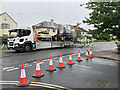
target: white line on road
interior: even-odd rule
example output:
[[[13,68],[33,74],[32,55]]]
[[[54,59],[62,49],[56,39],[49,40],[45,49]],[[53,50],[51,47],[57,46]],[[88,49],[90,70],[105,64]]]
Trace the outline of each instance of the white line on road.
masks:
[[[49,59],[45,59],[47,60],[43,60],[43,62],[46,61],[51,60]]]
[[[87,66],[75,64],[77,66],[83,67],[86,68],[90,68],[88,69],[92,68]]]
[[[67,55],[65,56],[61,56],[64,57],[69,56]]]
[[[29,67],[33,65],[31,65],[26,65],[23,67]]]
[[[28,65],[28,63],[23,64],[26,65]]]
[[[23,64],[26,65],[28,65],[28,63]],[[21,66],[22,66],[22,64],[18,65]]]
[[[74,55],[78,55],[76,54],[71,54]]]
[[[38,64],[43,64],[45,62],[41,62]],[[32,62],[35,63],[37,62]]]
[[[44,62],[50,60],[48,59],[44,59],[46,60],[41,60]],[[33,62],[33,63],[37,63],[35,62],[37,61]]]
[[[45,62],[41,62],[38,64],[43,64]]]
[[[11,68],[14,68],[14,66],[10,67],[6,67],[2,69],[4,70]]]
[[[37,63],[35,62],[37,61],[33,62],[33,63]]]
[[[19,69],[17,66],[16,68],[10,69],[9,69],[6,71],[11,71]]]
[[[54,58],[52,59],[59,59],[56,57]]]

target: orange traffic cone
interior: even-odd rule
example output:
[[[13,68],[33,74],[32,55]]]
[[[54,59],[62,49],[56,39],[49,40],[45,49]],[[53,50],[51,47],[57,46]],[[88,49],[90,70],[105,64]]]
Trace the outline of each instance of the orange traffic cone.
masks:
[[[93,58],[92,49],[90,49],[90,53],[89,57],[92,58]]]
[[[73,64],[71,53],[71,51],[69,57],[69,62],[66,64],[71,65],[75,64],[74,62]]]
[[[17,84],[17,86],[22,87],[28,86],[30,83],[30,81],[27,81],[26,75],[24,67],[24,64],[22,64],[21,71],[20,80]]]
[[[54,69],[53,65],[52,56],[50,56],[49,67],[46,71],[52,72],[56,70],[57,69]]]
[[[59,62],[59,66],[57,68],[61,69],[65,68],[63,64],[62,55],[61,53],[60,55]]]
[[[36,78],[40,78],[44,76],[45,75],[41,73],[39,62],[39,59],[37,59],[36,67],[36,71],[34,75],[32,77]]]
[[[85,59],[88,60],[89,59],[88,50],[86,50],[86,55]]]
[[[80,49],[78,52],[78,57],[76,61],[80,62],[84,60],[81,60]]]

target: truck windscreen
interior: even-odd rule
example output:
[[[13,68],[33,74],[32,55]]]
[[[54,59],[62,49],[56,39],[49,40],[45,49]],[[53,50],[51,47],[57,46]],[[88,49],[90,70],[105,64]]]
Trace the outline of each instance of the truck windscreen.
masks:
[[[9,32],[9,36],[12,37],[21,37],[30,35],[31,31],[30,30],[22,29],[13,29],[15,30],[10,30]]]
[[[16,30],[10,30],[9,33],[9,37],[17,37],[19,33],[19,30],[15,29]]]

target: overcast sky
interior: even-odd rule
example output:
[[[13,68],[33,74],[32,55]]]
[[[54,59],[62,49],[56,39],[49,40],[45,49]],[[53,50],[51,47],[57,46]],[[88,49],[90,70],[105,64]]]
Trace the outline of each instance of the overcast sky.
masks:
[[[94,27],[90,26],[86,25],[88,24],[83,24],[82,21],[83,19],[84,21],[85,17],[89,17],[89,12],[91,12],[84,7],[85,6],[80,7],[80,4],[83,4],[83,2],[3,2],[5,3],[0,3],[2,4],[2,8],[0,12],[0,13],[7,12],[19,25],[20,26],[31,26],[35,24],[39,23],[43,21],[51,21],[49,20],[54,19],[54,22],[61,24],[69,24],[76,25],[77,22],[82,23],[80,26],[83,28],[88,30],[89,29]]]

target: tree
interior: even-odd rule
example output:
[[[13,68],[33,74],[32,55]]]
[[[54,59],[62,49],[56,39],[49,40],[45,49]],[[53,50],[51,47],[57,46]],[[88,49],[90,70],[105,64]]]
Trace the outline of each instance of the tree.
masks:
[[[94,31],[96,37],[96,35],[101,35],[99,34],[104,33],[102,34],[107,33],[106,35],[113,34],[114,37],[115,35],[120,42],[120,1],[118,2],[90,2],[86,3],[86,8],[93,11],[90,13],[89,14],[90,17],[88,18],[85,17],[85,20],[83,20],[83,23],[88,23],[88,25],[94,25],[96,33]]]

